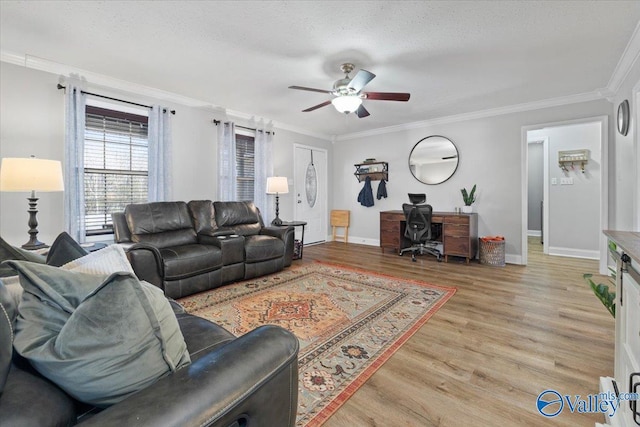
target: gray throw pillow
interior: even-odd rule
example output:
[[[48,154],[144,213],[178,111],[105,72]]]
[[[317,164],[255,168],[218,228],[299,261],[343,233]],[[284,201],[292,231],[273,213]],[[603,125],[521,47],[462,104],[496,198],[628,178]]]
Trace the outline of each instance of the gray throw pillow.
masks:
[[[58,267],[76,259],[81,258],[89,253],[67,233],[65,232],[60,233],[52,244],[47,254],[46,264]]]
[[[9,265],[18,271],[24,291],[16,324],[14,347],[17,352],[29,360],[38,371],[78,400],[98,406],[108,406],[122,400],[190,362],[185,342],[170,304],[159,289],[152,286],[145,286],[131,273],[119,272],[108,275],[90,275],[22,261],[8,261]]]
[[[31,252],[11,245],[0,237],[0,263],[7,260],[23,260],[42,263],[45,263],[46,258],[45,257],[34,252]],[[0,265],[0,277],[15,276],[15,271],[6,265]]]

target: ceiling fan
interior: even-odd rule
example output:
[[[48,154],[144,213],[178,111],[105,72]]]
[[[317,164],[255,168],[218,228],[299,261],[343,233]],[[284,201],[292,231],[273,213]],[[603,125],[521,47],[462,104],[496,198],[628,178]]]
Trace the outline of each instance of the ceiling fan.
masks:
[[[332,90],[327,90],[317,89],[299,86],[289,86],[290,89],[294,89],[331,94],[336,96],[332,99],[306,109],[302,112],[309,112],[331,104],[340,112],[347,114],[354,112],[360,119],[371,115],[362,104],[363,99],[395,101],[408,101],[410,97],[410,93],[380,92],[363,92],[362,90],[376,75],[361,68],[352,79],[349,75],[355,67],[353,63],[345,63],[341,65],[341,69],[345,74],[345,78],[335,81]]]

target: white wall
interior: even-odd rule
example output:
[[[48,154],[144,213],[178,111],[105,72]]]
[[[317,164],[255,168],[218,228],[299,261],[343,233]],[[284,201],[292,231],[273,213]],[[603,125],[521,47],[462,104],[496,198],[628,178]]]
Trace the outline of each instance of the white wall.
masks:
[[[32,154],[38,157],[63,161],[64,131],[64,93],[56,88],[59,79],[58,75],[0,62],[0,157],[27,157]],[[145,104],[160,104],[176,111],[176,115],[171,118],[173,146],[173,200],[217,199],[217,130],[212,120],[221,118],[220,111],[205,107],[199,108],[109,90],[102,87],[93,87],[89,81],[88,91]],[[27,194],[1,192],[0,197],[0,236],[11,243],[18,245],[28,242]],[[330,155],[332,147],[330,142],[294,132],[275,128],[274,151],[274,172],[283,175],[293,177],[293,144],[298,143],[328,149]],[[46,243],[51,243],[58,233],[63,230],[63,193],[41,193],[39,204],[39,239]],[[293,210],[293,197],[283,196],[281,200],[281,216],[292,220]],[[239,124],[248,125],[246,121],[231,118]]]
[[[335,142],[333,154],[334,182],[341,184],[334,187],[333,205],[335,209],[351,209],[350,241],[374,243],[379,242],[379,211],[400,209],[409,192],[425,192],[429,203],[438,211],[448,211],[463,204],[460,189],[464,187],[469,188],[477,184],[477,201],[474,206],[479,215],[479,235],[503,235],[506,239],[507,262],[520,262],[522,242],[521,231],[522,188],[521,179],[522,158],[521,147],[522,128],[529,125],[611,114],[611,104],[604,100],[593,101],[511,114],[432,125],[419,128]],[[455,143],[460,154],[460,162],[457,172],[447,181],[438,185],[424,185],[411,176],[408,165],[408,155],[416,142],[429,135],[441,135],[449,138]],[[389,181],[386,187],[390,198],[377,201],[373,207],[367,208],[357,204],[357,195],[362,186],[353,176],[354,164],[370,157],[389,162]]]
[[[640,112],[640,107],[633,92],[640,90],[640,61],[636,61],[634,65],[621,85],[614,98],[611,110],[612,118],[611,127],[613,132],[609,151],[610,181],[612,185],[609,199],[613,201],[610,207],[611,228],[626,231],[640,231],[640,171],[637,167],[640,163],[640,147],[638,127],[638,120]],[[621,135],[617,130],[617,114],[618,104],[628,98],[631,107],[630,115],[631,119],[630,126],[627,136]]]

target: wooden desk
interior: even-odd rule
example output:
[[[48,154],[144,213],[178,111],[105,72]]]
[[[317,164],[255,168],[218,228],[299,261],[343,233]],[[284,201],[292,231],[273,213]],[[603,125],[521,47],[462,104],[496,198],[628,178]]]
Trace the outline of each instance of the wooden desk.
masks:
[[[442,224],[441,240],[443,244],[443,254],[446,262],[448,262],[448,255],[466,257],[467,263],[476,256],[478,249],[478,216],[476,212],[470,214],[450,212],[441,212],[433,211],[432,216],[432,224]],[[406,225],[404,213],[400,210],[380,211],[380,244],[381,250],[392,249],[398,252],[403,248],[411,245],[410,241],[403,236]]]

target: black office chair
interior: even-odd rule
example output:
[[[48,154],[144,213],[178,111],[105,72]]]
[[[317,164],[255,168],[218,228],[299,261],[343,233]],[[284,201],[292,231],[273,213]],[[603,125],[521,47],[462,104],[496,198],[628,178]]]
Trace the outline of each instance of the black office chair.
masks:
[[[440,251],[436,249],[438,242],[433,240],[431,224],[432,216],[432,206],[424,203],[426,202],[426,194],[421,194],[409,193],[409,198],[411,205],[406,203],[402,205],[406,221],[404,236],[411,241],[412,246],[400,250],[399,255],[401,256],[406,252],[411,252],[412,256],[412,261],[416,263],[416,253],[423,254],[427,253],[435,256],[440,263],[442,259],[442,255]]]

